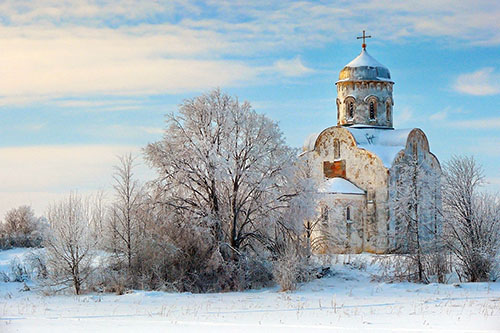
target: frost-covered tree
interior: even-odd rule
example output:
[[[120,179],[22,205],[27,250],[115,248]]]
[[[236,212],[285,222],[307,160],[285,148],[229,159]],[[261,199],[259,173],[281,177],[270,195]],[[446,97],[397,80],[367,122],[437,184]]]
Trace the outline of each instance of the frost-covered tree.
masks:
[[[309,183],[297,173],[297,152],[286,145],[283,136],[276,123],[252,110],[248,102],[243,103],[217,90],[208,94],[184,101],[177,113],[167,115],[167,127],[163,139],[146,147],[146,158],[159,174],[155,182],[157,189],[156,203],[189,216],[193,225],[201,223],[212,235],[216,249],[224,260],[237,260],[244,252],[267,250],[275,256],[283,247],[283,239],[302,235],[304,217],[313,205],[308,194]]]
[[[447,242],[449,247],[458,260],[459,273],[469,281],[486,281],[494,264],[494,260],[500,246],[500,202],[498,197],[488,194],[480,193],[479,189],[484,183],[484,176],[481,166],[471,157],[454,156],[445,166],[445,179],[443,200],[445,212]]]
[[[2,238],[0,242],[0,246],[7,247],[13,246],[24,247],[39,246],[41,242],[41,230],[43,226],[43,221],[35,216],[33,209],[29,206],[24,205],[10,210],[6,213],[3,225],[0,226],[0,234],[3,234]]]
[[[97,243],[96,235],[92,233],[91,222],[91,210],[88,204],[75,194],[71,194],[68,198],[53,205],[49,208],[48,215],[49,229],[44,241],[44,246],[46,249],[48,267],[50,276],[57,285],[65,285],[72,286],[76,294],[80,294],[91,272],[92,264]]]
[[[106,225],[108,217],[108,208],[107,204],[106,197],[103,191],[99,191],[93,195],[90,199],[90,204],[92,208],[91,225],[92,230],[97,234],[102,235],[106,232]]]
[[[11,209],[6,213],[4,222],[6,231],[10,233],[17,233],[28,234],[32,232],[35,228],[36,220],[37,220],[31,207],[27,206],[19,206],[21,207]]]
[[[108,218],[108,245],[115,254],[124,262],[130,273],[135,255],[140,242],[141,225],[141,206],[143,193],[140,185],[134,177],[133,171],[134,165],[134,159],[131,154],[119,157],[119,165],[115,166],[115,172],[113,176],[115,182],[114,185],[115,199],[112,205]]]
[[[409,279],[421,282],[429,282],[429,276],[434,269],[430,268],[436,265],[430,261],[437,260],[443,250],[441,239],[442,226],[440,213],[441,199],[441,189],[440,180],[441,174],[432,168],[417,156],[407,155],[402,157],[394,167],[390,185],[391,194],[389,203],[392,225],[393,250],[404,255],[404,259],[408,264],[403,274]],[[437,269],[439,276],[443,273]]]
[[[349,245],[348,225],[344,214],[345,208],[341,201],[328,198],[329,194],[323,194],[323,200],[319,205],[320,209],[316,214],[315,218],[306,222],[306,230],[311,240],[311,248],[314,252],[325,253],[335,253],[345,251],[349,252]]]

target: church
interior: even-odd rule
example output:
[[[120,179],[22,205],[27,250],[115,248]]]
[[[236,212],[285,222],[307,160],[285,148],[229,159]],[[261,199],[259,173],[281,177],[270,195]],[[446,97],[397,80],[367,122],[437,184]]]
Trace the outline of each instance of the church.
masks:
[[[415,161],[415,168],[429,170],[439,180],[422,190],[418,190],[419,200],[432,203],[432,208],[421,209],[428,219],[434,219],[435,225],[439,224],[438,212],[440,205],[440,192],[439,181],[441,173],[440,163],[435,155],[431,153],[426,134],[419,128],[397,129],[393,127],[394,104],[393,93],[393,84],[389,69],[373,58],[366,50],[365,35],[363,30],[363,41],[361,53],[340,71],[339,79],[335,83],[337,90],[336,106],[337,124],[309,136],[305,141],[301,157],[307,161],[312,177],[316,182],[319,195],[317,220],[313,221],[310,236],[313,251],[317,253],[357,253],[362,252],[385,253],[392,251],[406,241],[405,229],[397,210],[397,204],[404,202],[404,196],[412,196],[401,191],[411,187],[403,177],[403,171],[408,161]],[[407,207],[415,207],[407,202]]]

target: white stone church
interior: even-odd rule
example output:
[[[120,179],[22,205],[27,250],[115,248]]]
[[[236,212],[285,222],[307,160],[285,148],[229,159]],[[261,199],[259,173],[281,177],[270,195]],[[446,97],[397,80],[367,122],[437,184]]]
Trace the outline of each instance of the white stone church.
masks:
[[[394,83],[391,79],[389,69],[373,58],[366,50],[364,42],[361,53],[340,71],[339,80],[335,83],[337,87],[337,125],[326,128],[318,134],[312,134],[306,139],[301,156],[307,160],[311,168],[312,177],[317,181],[320,194],[317,223],[312,230],[313,251],[320,253],[358,252],[362,251],[381,253],[389,251],[396,246],[398,235],[398,224],[389,202],[392,194],[391,185],[397,182],[399,170],[398,166],[406,156],[418,159],[419,163],[441,174],[440,164],[435,155],[431,153],[428,141],[423,131],[417,128],[403,129],[394,129],[393,123],[394,103],[392,92]]]

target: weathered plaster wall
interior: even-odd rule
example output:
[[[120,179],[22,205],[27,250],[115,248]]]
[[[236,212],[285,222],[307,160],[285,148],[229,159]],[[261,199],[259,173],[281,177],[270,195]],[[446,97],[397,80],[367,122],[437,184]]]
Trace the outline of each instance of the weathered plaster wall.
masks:
[[[334,150],[334,141],[338,140],[340,147],[340,156],[337,160],[345,160],[345,178],[360,188],[366,191],[363,241],[364,251],[382,252],[386,250],[387,240],[387,222],[388,214],[387,210],[388,188],[388,171],[384,166],[381,160],[374,154],[364,149],[358,148],[354,139],[350,132],[346,129],[341,127],[332,127],[323,131],[317,138],[314,151],[308,153],[309,162],[311,166],[313,177],[321,182],[325,179],[323,169],[323,161],[335,161]],[[358,203],[353,203],[353,205],[358,205]]]
[[[380,126],[393,127],[393,121],[392,106],[393,106],[392,89],[393,83],[381,81],[346,81],[337,83],[337,115],[338,125],[353,124],[364,124],[376,126]],[[377,107],[376,118],[373,122],[369,116],[369,96],[377,96]],[[346,98],[352,96],[355,100],[354,119],[348,118]],[[389,117],[386,116],[386,103],[390,103],[390,108]]]
[[[400,152],[395,159],[392,166],[389,171],[389,195],[395,196],[395,186],[409,186],[406,184],[398,184],[397,180],[399,176],[398,171],[403,163],[405,158],[409,158],[418,157],[419,164],[422,168],[432,170],[436,178],[434,179],[429,179],[425,187],[427,191],[421,194],[421,201],[429,200],[433,202],[431,207],[426,207],[428,216],[425,218],[435,219],[437,224],[441,228],[441,218],[438,212],[441,210],[441,204],[440,177],[442,172],[440,164],[438,160],[434,154],[430,152],[428,140],[424,132],[417,128],[411,131],[408,137],[405,149]],[[390,247],[397,247],[397,240],[395,227],[396,223],[394,213],[389,206],[389,230],[388,234]]]
[[[320,220],[318,226],[313,232],[313,238],[321,241],[313,242],[316,245],[315,252],[320,253],[359,253],[363,251],[364,245],[364,237],[366,218],[366,195],[342,194],[324,194],[321,199],[319,206]],[[347,210],[348,206],[350,210],[350,220],[347,220]]]

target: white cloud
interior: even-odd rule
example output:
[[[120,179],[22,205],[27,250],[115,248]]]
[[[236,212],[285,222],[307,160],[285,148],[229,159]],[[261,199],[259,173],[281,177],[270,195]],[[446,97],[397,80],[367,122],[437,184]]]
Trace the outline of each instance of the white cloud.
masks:
[[[59,96],[97,93],[102,94],[151,94],[201,90],[216,86],[228,86],[251,81],[255,78],[259,70],[239,61],[211,59],[190,59],[188,55],[208,50],[210,46],[200,46],[201,38],[190,40],[181,35],[158,35],[136,36],[131,32],[117,32],[110,29],[94,29],[58,30],[18,29],[4,28],[4,37],[0,39],[4,51],[0,55],[0,62],[9,66],[0,66],[0,90],[3,96]],[[164,53],[170,53],[169,58]]]
[[[81,193],[88,193],[93,191],[110,189],[112,184],[113,167],[118,161],[117,156],[125,154],[130,152],[139,157],[137,161],[138,166],[135,173],[141,181],[151,179],[153,172],[145,166],[140,156],[140,147],[134,146],[106,145],[67,145],[65,146],[37,146],[0,148],[0,184],[2,184],[0,194],[0,219],[8,209],[24,204],[33,204],[39,213],[43,213],[46,206],[54,200],[60,198],[70,192],[76,190]]]
[[[448,112],[445,110],[432,114],[429,118],[431,120],[443,120],[447,118]]]
[[[112,99],[110,100],[70,100],[56,101],[53,103],[60,107],[69,108],[75,108],[96,109],[111,108],[124,106],[123,107],[135,106],[139,107],[140,101],[132,99]]]
[[[490,177],[486,178],[487,183],[490,184],[500,186],[500,177]]]
[[[164,133],[166,131],[162,128],[158,127],[152,127],[140,126],[140,129],[145,132],[149,134],[156,134],[160,135]]]
[[[24,205],[28,205],[32,207],[37,215],[44,215],[47,209],[49,204],[63,198],[65,194],[61,193],[43,192],[0,192],[0,221],[2,221],[7,211],[14,208]]]
[[[0,184],[2,184],[2,191],[8,192],[25,191],[43,191],[50,190],[57,191],[73,189],[81,189],[98,188],[104,184],[109,184],[112,171],[112,166],[116,164],[117,160],[116,156],[130,152],[138,153],[140,148],[135,146],[103,145],[64,145],[59,146],[36,146],[0,148]]]
[[[459,5],[450,0],[422,1],[417,4],[384,0],[380,1],[327,3],[286,1],[271,3],[267,1],[211,1],[201,4],[195,1],[150,2],[146,1],[65,1],[43,0],[37,1],[17,0],[1,2],[0,7],[0,22],[9,22],[0,28],[1,62],[0,71],[1,104],[24,103],[60,96],[90,94],[155,94],[205,90],[217,86],[236,86],[269,79],[269,69],[279,76],[300,76],[312,72],[299,58],[275,60],[278,52],[302,49],[306,47],[324,45],[336,40],[351,38],[359,31],[368,26],[377,39],[399,39],[409,36],[445,36],[472,43],[485,43],[500,44],[500,33],[493,18],[500,16],[500,5],[478,1],[461,1]],[[471,88],[465,90],[484,94],[497,91],[499,86],[489,85],[479,89]],[[269,58],[269,64],[253,65],[252,58]],[[391,20],[379,20],[389,16]]]
[[[394,112],[394,126],[396,127],[400,127],[409,121],[413,118],[413,110],[409,107],[406,106],[396,112]]]
[[[449,118],[450,115],[462,114],[466,114],[470,112],[459,107],[457,108],[448,106],[444,108],[444,109],[429,116],[429,120],[434,121],[441,121]],[[448,126],[448,122],[444,124]]]
[[[500,14],[500,4],[487,0],[464,0],[459,2],[451,0],[425,0],[417,2],[382,0],[328,2],[306,1],[299,2],[290,0],[270,2],[265,0],[247,1],[216,1],[174,0],[170,1],[110,0],[103,1],[5,0],[0,5],[0,16],[12,26],[26,25],[81,26],[111,26],[115,28],[144,25],[147,21],[158,25],[168,22],[181,27],[224,34],[223,40],[234,42],[233,51],[243,44],[253,47],[243,49],[248,53],[265,45],[270,49],[280,46],[297,46],[310,45],[322,41],[351,38],[351,34],[369,26],[378,39],[399,39],[408,36],[444,36],[475,43],[500,43],[500,32],[497,25],[497,19]],[[222,40],[208,39],[207,43],[216,44]]]
[[[160,139],[164,131],[161,127],[139,126],[130,125],[122,124],[111,124],[109,125],[101,125],[87,126],[83,127],[80,131],[85,134],[97,138],[109,140],[110,139],[124,139],[128,141],[133,140],[138,140],[142,141],[145,139],[151,139],[155,140]]]
[[[312,69],[305,66],[299,56],[292,59],[280,59],[274,63],[274,68],[277,72],[289,77],[297,77],[309,74],[314,71]]]
[[[500,129],[500,117],[495,117],[493,118],[475,119],[459,121],[451,122],[449,123],[451,127],[461,128],[474,129]]]
[[[488,67],[487,68],[483,68],[471,73],[462,74],[458,76],[454,83],[454,89],[459,92],[467,94],[479,96],[499,94],[500,92],[500,74],[495,72],[494,68]]]

